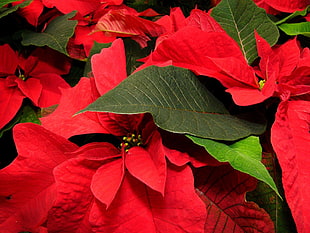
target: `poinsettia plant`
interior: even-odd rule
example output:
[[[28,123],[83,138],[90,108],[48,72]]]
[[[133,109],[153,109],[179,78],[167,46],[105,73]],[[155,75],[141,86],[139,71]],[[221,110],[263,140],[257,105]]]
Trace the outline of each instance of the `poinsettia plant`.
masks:
[[[82,232],[133,233],[186,232],[190,233],[231,232],[295,232],[306,233],[310,231],[309,173],[310,163],[310,51],[309,0],[288,1],[266,0],[177,1],[67,0],[5,0],[0,3],[0,145],[0,233],[42,232]]]

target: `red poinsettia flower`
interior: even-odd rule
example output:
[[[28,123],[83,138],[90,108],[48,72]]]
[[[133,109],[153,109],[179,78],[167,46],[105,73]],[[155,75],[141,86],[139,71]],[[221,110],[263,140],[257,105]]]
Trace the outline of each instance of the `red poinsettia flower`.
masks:
[[[66,58],[62,58],[57,55],[51,50],[47,50],[39,48],[33,52],[30,56],[26,58],[19,56],[7,45],[0,46],[1,53],[0,76],[0,99],[1,113],[0,128],[7,124],[15,115],[19,109],[24,98],[29,98],[35,106],[42,107],[47,107],[58,103],[61,95],[60,88],[67,88],[70,86],[59,76],[68,72],[70,67],[70,64]],[[59,59],[63,59],[63,62],[59,62]]]
[[[168,230],[174,232],[181,229],[186,232],[203,232],[206,213],[205,205],[195,192],[192,172],[188,165],[175,166],[168,162],[166,171],[163,175],[154,170],[159,163],[158,157],[142,158],[138,152],[134,158],[130,153],[135,147],[130,148],[124,158],[120,157],[121,150],[108,143],[91,143],[79,148],[74,144],[63,138],[45,129],[41,126],[30,123],[18,124],[14,129],[14,138],[18,151],[18,157],[8,166],[0,171],[0,206],[0,225],[2,232],[18,232],[22,231],[43,232],[45,225],[48,232],[146,232],[158,232]],[[157,173],[166,177],[162,193],[150,188],[150,184],[158,185]],[[153,147],[155,155],[158,149]]]
[[[302,50],[295,39],[291,40],[280,46],[275,48],[270,48],[269,44],[262,38],[256,34],[258,53],[261,59],[258,69],[249,66],[236,42],[231,38],[219,27],[213,31],[207,30],[202,30],[205,26],[207,22],[202,20],[199,22],[192,20],[193,14],[187,20],[190,22],[196,22],[185,26],[165,39],[160,41],[155,50],[150,56],[144,59],[145,64],[139,67],[139,70],[150,65],[164,66],[169,65],[173,65],[189,69],[200,75],[206,75],[217,79],[227,88],[227,92],[231,93],[236,104],[241,105],[250,105],[259,103],[272,96],[280,96],[287,92],[292,96],[305,94],[309,92],[309,78],[310,67],[305,63],[309,62],[309,49],[306,48]],[[216,25],[216,21],[211,23]],[[196,13],[203,14],[196,11]]]
[[[308,48],[301,50],[296,39],[292,39],[280,46],[271,49],[270,46],[263,38],[256,34],[257,42],[258,54],[261,58],[258,69],[252,78],[256,81],[256,88],[249,87],[233,86],[228,86],[228,92],[231,93],[235,102],[240,105],[248,105],[258,103],[272,96],[280,97],[282,99],[286,99],[292,96],[297,96],[306,94],[310,92],[310,83],[309,79],[310,75],[310,68],[309,66],[310,56]],[[224,72],[238,76],[238,71],[236,72],[230,69],[226,69],[227,66],[221,61],[219,63],[215,61],[219,67],[223,68]],[[239,67],[245,70],[247,66]]]

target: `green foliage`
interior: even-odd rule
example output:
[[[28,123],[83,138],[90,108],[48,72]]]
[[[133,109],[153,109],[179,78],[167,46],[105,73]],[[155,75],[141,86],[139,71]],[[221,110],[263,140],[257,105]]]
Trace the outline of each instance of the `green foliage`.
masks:
[[[68,55],[66,48],[70,37],[72,37],[74,33],[75,28],[77,24],[77,20],[68,20],[73,17],[77,13],[74,11],[70,13],[56,18],[51,21],[47,26],[44,32],[39,33],[31,31],[24,31],[22,34],[23,39],[21,43],[25,46],[33,45],[41,47],[43,46],[47,46],[64,54]]]
[[[295,12],[280,20],[276,22],[276,25],[281,25],[279,24],[285,23],[295,18],[295,17],[302,16],[306,16],[310,11],[310,6],[308,6],[308,7],[301,11],[295,11]]]
[[[240,140],[232,144],[226,144],[222,142],[218,142],[213,140],[201,138],[190,136],[188,136],[192,141],[199,145],[204,147],[214,158],[221,162],[229,162],[232,167],[237,170],[243,172],[252,176],[259,180],[263,181],[267,184],[280,196],[275,183],[265,167],[261,162],[262,154],[262,150],[259,141],[259,137],[251,136]]]
[[[117,86],[106,94],[102,96],[80,112],[90,111],[97,112],[110,112],[123,114],[144,113],[148,112],[152,114],[155,122],[161,128],[171,132],[180,133],[184,133],[200,137],[222,140],[236,140],[254,134],[261,134],[264,130],[264,125],[247,121],[236,117],[229,114],[222,103],[218,100],[201,84],[193,73],[185,69],[171,66],[165,67],[159,67],[151,66],[131,75]]]
[[[4,0],[6,1],[1,1],[0,4],[0,18],[7,16],[7,15],[16,11],[20,8],[22,8],[27,6],[33,1],[31,0],[27,0],[19,4],[12,7],[2,7],[9,3],[16,2],[16,0]]]
[[[309,37],[310,37],[310,22],[302,22],[298,23],[284,23],[277,26],[282,30],[282,31],[288,35],[292,36],[299,35],[303,35]]]
[[[233,1],[227,0],[223,0],[212,10],[211,14],[223,28],[239,45],[241,49],[249,64],[250,64],[257,58],[256,43],[254,35],[255,29],[261,37],[262,36],[271,46],[275,44],[278,40],[279,36],[279,32],[276,26],[269,18],[266,13],[264,9],[258,7],[253,1],[249,0],[239,0]]]

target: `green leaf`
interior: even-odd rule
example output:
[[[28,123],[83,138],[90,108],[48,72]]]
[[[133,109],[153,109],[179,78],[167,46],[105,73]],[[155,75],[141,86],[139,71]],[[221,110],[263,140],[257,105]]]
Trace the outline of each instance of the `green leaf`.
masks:
[[[196,136],[222,140],[234,140],[248,136],[252,134],[261,134],[264,130],[264,125],[243,120],[229,114],[222,103],[213,96],[199,81],[193,73],[185,69],[172,66],[162,67],[151,66],[131,75],[117,86],[106,94],[100,97],[81,112],[89,111],[100,112],[110,112],[123,114],[144,113],[151,113],[156,124],[165,130],[177,133],[185,133]]]
[[[155,44],[151,46],[148,46],[144,48],[140,48],[142,47],[135,41],[130,38],[125,38],[124,41],[125,48],[126,54],[126,64],[127,74],[130,74],[136,70],[136,68],[143,64],[143,63],[137,60],[148,56],[151,52],[152,48],[156,47],[155,46]],[[152,41],[148,43],[152,43],[154,41]]]
[[[218,142],[213,140],[202,138],[195,137],[191,136],[186,136],[189,138],[195,143],[199,145],[204,147],[214,158],[221,162],[227,162],[235,169],[244,173],[251,175],[257,179],[262,181],[267,184],[280,196],[275,183],[265,167],[261,162],[262,156],[262,150],[259,141],[259,137],[251,136],[240,140],[232,144],[228,145],[222,142]]]
[[[305,16],[309,13],[307,12],[310,12],[310,4],[308,7],[301,11],[295,11],[295,12],[280,20],[276,22],[276,25],[279,25],[288,21],[298,16]]]
[[[309,37],[310,37],[310,22],[303,22],[299,23],[285,23],[281,24],[278,26],[282,31],[288,35],[292,36],[299,35],[303,35]]]
[[[1,1],[0,6],[1,7],[0,10],[0,18],[7,16],[7,15],[16,11],[20,8],[22,8],[27,6],[33,1],[31,0],[27,0],[19,4],[12,7],[2,7],[5,5],[9,3],[15,2],[17,0],[11,1],[7,0],[9,1]]]
[[[286,202],[281,200],[273,190],[266,184],[260,181],[259,181],[255,190],[251,192],[247,193],[247,200],[252,201],[256,203],[262,208],[267,211],[271,218],[274,223],[275,232],[280,233],[288,233],[297,232],[295,226],[291,213],[288,206]],[[263,159],[262,161],[273,178],[275,182],[279,188],[279,191],[282,196],[283,193],[283,186],[281,180],[281,170],[279,165],[276,160],[276,155],[272,153],[263,153]]]
[[[21,116],[20,119],[20,123],[30,122],[38,124],[41,124],[40,119],[39,121],[38,114],[36,112],[32,107],[25,105],[22,110]]]
[[[0,3],[0,8],[1,8],[6,5],[10,3],[12,3],[20,0],[2,0]]]
[[[83,76],[88,77],[89,72],[91,72],[91,57],[95,54],[100,53],[100,52],[103,48],[107,48],[111,46],[112,43],[99,43],[95,41],[93,46],[90,52],[90,56],[89,54],[84,70],[84,72]]]
[[[279,37],[279,32],[276,26],[270,19],[267,15],[264,9],[260,8],[251,0],[223,0],[212,10],[211,15],[223,28],[239,45],[249,64],[250,64],[257,58],[256,43],[254,33],[255,29],[271,46],[276,43]]]
[[[75,28],[77,24],[77,20],[68,20],[76,14],[76,10],[70,13],[56,18],[51,21],[47,26],[44,32],[38,33],[26,30],[22,34],[23,39],[21,43],[25,46],[33,45],[38,46],[47,46],[64,54],[68,55],[66,48],[70,37],[72,37],[74,33]]]

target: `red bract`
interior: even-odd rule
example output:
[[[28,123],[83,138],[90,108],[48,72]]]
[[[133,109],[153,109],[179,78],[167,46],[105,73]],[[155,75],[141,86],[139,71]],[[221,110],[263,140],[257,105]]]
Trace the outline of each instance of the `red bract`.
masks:
[[[58,165],[71,157],[64,153],[76,150],[78,147],[65,139],[50,132],[35,124],[27,123],[18,125],[14,129],[14,138],[18,152],[18,156],[11,164],[0,171],[0,228],[2,233],[8,233],[25,231],[36,232],[41,232],[40,229],[44,230],[39,226],[46,221],[48,212],[55,200],[56,191],[55,182],[53,174],[53,169]]]
[[[56,8],[61,12],[65,14],[67,14],[73,11],[73,10],[77,10],[79,15],[81,16],[85,16],[96,10],[102,6],[114,5],[118,5],[122,4],[123,0],[108,0],[104,1],[98,0],[89,0],[85,1],[75,0],[69,0],[65,1],[59,0],[42,0],[45,6],[51,8],[55,7]]]
[[[18,9],[18,13],[23,17],[32,25],[36,27],[37,26],[38,26],[39,17],[42,13],[44,8],[44,6],[41,0],[33,0],[28,6],[21,8]],[[19,1],[11,3],[14,5],[17,5],[26,0],[22,0],[24,1]]]
[[[179,168],[169,165],[167,172],[167,178],[164,196],[146,186],[128,173],[124,171],[123,164],[117,160],[113,160],[113,152],[111,147],[109,153],[103,151],[107,144],[101,142],[101,151],[98,142],[97,149],[93,148],[91,150],[91,145],[80,150],[78,158],[69,160],[56,168],[55,173],[58,190],[57,200],[53,209],[51,210],[48,228],[51,232],[61,231],[74,232],[162,232],[169,230],[176,232],[182,230],[186,232],[203,232],[205,209],[204,205],[195,193],[193,187],[193,181],[191,172],[188,166]],[[104,197],[109,197],[106,201],[109,199],[109,207],[100,201]],[[77,214],[72,216],[72,211]],[[104,175],[108,172],[108,176]],[[95,199],[99,196],[100,199]]]
[[[245,193],[256,188],[256,181],[251,177],[243,173],[241,173],[233,169],[228,165],[218,167],[206,167],[197,169],[194,174],[195,176],[195,184],[199,191],[200,196],[207,206],[207,214],[205,226],[205,232],[223,232],[227,233],[248,232],[259,232],[270,233],[274,232],[273,222],[265,211],[257,206],[255,203],[246,201],[245,198]]]
[[[135,40],[143,47],[147,47],[147,41],[150,40],[147,35],[154,37],[158,36],[164,33],[164,28],[160,25],[148,20],[139,17],[140,14],[135,13],[125,8],[121,9],[111,10],[101,17],[98,21],[95,28],[94,27],[94,32],[99,31],[103,31],[106,35],[113,36],[130,37]]]
[[[296,1],[284,0],[263,0],[264,3],[279,11],[284,12],[292,13],[299,10],[304,10],[309,4],[310,6],[310,0],[300,0]]]
[[[310,173],[310,157],[309,159],[310,149],[309,145],[310,139],[309,131],[310,119],[310,102],[301,100],[293,101],[285,101],[281,102],[278,108],[275,122],[272,127],[271,136],[272,144],[282,169],[282,179],[286,198],[292,212],[297,228],[298,232],[303,233],[309,232],[310,228],[310,189],[308,185]]]
[[[47,107],[58,103],[60,96],[60,88],[67,88],[70,86],[61,78],[60,74],[64,74],[68,72],[70,64],[65,57],[64,59],[57,53],[57,59],[54,51],[37,48],[27,59],[17,55],[7,44],[0,47],[1,53],[1,58],[0,73],[2,78],[0,80],[0,108],[1,115],[0,128],[7,124],[15,115],[19,109],[24,98],[29,98],[35,106],[42,107]],[[63,62],[62,63],[58,62],[60,58]]]

